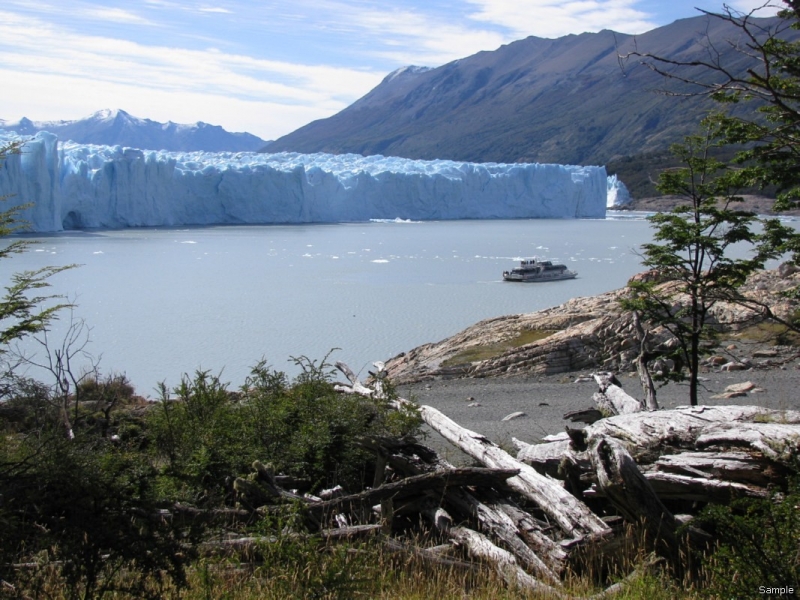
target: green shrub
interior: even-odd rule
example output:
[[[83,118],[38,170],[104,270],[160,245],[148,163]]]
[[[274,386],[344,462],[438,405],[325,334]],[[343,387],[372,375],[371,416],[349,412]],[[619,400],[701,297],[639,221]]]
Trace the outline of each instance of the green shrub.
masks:
[[[794,593],[781,596],[773,595],[769,597],[797,597],[800,580],[800,480],[794,480],[788,493],[775,493],[768,499],[740,499],[726,506],[710,505],[698,517],[696,524],[712,533],[718,541],[718,546],[706,557],[705,564],[710,581],[708,590],[710,594],[726,598],[743,598],[763,595],[759,587],[774,588],[789,587],[794,588]]]
[[[415,411],[397,411],[389,408],[387,402],[335,391],[330,366],[323,360],[318,363],[303,357],[296,360],[302,371],[291,383],[283,372],[271,370],[263,361],[256,365],[240,391],[232,392],[216,377],[199,371],[192,380],[185,377],[172,398],[162,389],[162,401],[151,413],[148,424],[155,461],[164,465],[161,482],[163,494],[195,502],[214,503],[232,500],[231,479],[250,473],[254,460],[270,463],[274,471],[308,481],[312,490],[339,485],[353,491],[361,489],[365,482],[372,482],[375,456],[361,447],[360,440],[366,436],[385,435],[400,436],[417,432],[421,422]]]
[[[30,434],[16,450],[14,466],[0,472],[0,487],[3,491],[0,507],[0,526],[3,540],[0,556],[0,579],[21,581],[28,589],[39,590],[55,569],[67,598],[96,598],[113,589],[139,597],[160,597],[145,590],[155,581],[168,580],[180,587],[185,582],[184,561],[189,558],[183,544],[193,538],[182,536],[160,517],[152,486],[154,479],[152,469],[135,455],[130,455],[101,440],[79,436],[71,441],[61,434],[38,437]],[[7,566],[12,563],[40,563],[42,568],[15,570]]]

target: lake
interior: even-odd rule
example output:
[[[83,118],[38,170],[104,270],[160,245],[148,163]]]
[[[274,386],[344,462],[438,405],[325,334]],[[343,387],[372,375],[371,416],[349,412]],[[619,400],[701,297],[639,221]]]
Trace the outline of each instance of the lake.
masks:
[[[623,286],[641,267],[637,249],[651,238],[651,228],[641,215],[613,214],[603,220],[524,220],[369,223],[297,226],[247,226],[71,232],[29,238],[38,242],[23,254],[0,263],[4,282],[12,272],[52,265],[80,264],[52,278],[52,291],[75,301],[74,317],[85,321],[91,329],[89,351],[100,359],[102,373],[124,372],[142,395],[152,395],[158,381],[174,387],[183,375],[204,368],[236,386],[241,384],[252,366],[263,356],[272,367],[296,376],[299,370],[289,358],[305,356],[318,361],[335,347],[331,360],[342,360],[363,375],[374,360],[384,360],[414,347],[448,337],[484,318],[548,308],[574,297],[592,295]],[[563,262],[579,274],[575,280],[524,284],[503,282],[501,274],[521,258],[533,256]],[[49,337],[53,341],[61,338],[70,314],[64,312]]]

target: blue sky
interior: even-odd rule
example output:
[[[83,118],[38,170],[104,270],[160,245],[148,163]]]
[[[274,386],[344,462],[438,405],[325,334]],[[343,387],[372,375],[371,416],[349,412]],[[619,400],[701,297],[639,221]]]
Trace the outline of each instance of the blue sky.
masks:
[[[182,123],[205,122],[274,139],[313,120],[331,116],[364,95],[393,70],[411,64],[434,67],[532,35],[552,38],[568,34],[609,29],[626,33],[641,33],[681,18],[699,15],[695,7],[719,12],[721,0],[342,0],[1,0],[0,7],[0,117],[13,122],[24,116],[36,120],[80,119],[102,108],[121,108],[138,117]],[[727,0],[730,7],[746,11],[764,5],[767,0]]]

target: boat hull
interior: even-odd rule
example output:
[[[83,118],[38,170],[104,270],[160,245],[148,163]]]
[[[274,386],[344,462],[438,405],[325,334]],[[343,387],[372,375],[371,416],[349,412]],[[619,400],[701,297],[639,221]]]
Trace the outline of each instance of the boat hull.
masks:
[[[565,272],[558,274],[528,274],[506,273],[503,274],[504,281],[517,282],[542,282],[573,279],[578,275],[574,272]]]

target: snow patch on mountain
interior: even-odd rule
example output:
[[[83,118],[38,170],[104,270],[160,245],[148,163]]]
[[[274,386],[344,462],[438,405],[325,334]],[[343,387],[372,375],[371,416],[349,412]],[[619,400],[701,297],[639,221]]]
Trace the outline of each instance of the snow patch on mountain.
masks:
[[[191,124],[163,123],[136,117],[120,109],[102,109],[81,120],[65,121],[32,121],[24,117],[18,121],[5,121],[0,124],[0,128],[22,135],[34,135],[42,130],[56,134],[62,140],[69,140],[79,144],[116,145],[157,150],[180,151],[257,151],[263,149],[270,143],[249,133],[231,133],[221,127],[201,122]]]

